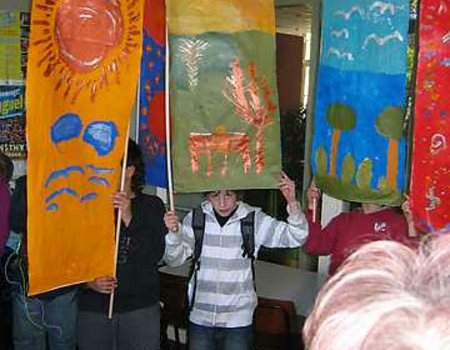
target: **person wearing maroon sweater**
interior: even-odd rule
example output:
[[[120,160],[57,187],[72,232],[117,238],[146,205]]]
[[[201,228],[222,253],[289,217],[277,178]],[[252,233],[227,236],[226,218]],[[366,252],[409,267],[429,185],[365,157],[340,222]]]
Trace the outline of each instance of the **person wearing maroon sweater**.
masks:
[[[9,213],[10,209],[11,195],[9,185],[13,172],[13,164],[9,157],[0,151],[0,257],[3,255],[6,242],[8,238],[10,233],[9,220]]]
[[[370,203],[362,203],[360,208],[346,213],[342,213],[332,219],[326,227],[322,228],[319,220],[313,222],[312,217],[312,212],[316,203],[320,198],[320,192],[316,186],[312,184],[307,192],[308,209],[306,215],[309,226],[309,235],[304,246],[306,253],[313,255],[319,255],[323,256],[330,255],[329,275],[333,275],[348,256],[364,244],[370,242],[380,240],[393,240],[407,245],[413,247],[418,245],[420,239],[414,226],[413,220],[408,199],[402,205],[403,215],[397,213],[395,209]]]

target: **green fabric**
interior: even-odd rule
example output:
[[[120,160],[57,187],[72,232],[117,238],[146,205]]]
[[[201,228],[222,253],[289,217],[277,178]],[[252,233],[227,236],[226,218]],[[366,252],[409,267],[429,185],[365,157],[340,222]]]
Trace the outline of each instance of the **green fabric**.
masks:
[[[174,188],[176,192],[186,192],[228,189],[277,188],[281,160],[278,100],[276,87],[275,42],[274,36],[258,31],[248,31],[229,34],[221,33],[206,33],[194,36],[170,35],[170,92],[170,99],[172,123],[172,153]],[[264,166],[258,170],[255,163],[257,143],[256,138],[256,129],[252,123],[245,122],[241,114],[225,94],[232,98],[232,90],[226,79],[232,75],[231,65],[238,59],[242,71],[246,102],[250,102],[249,84],[251,80],[251,71],[250,64],[254,66],[257,95],[266,111],[272,106],[273,111],[265,114],[270,116],[271,124],[262,127],[262,146],[264,157]],[[207,174],[208,155],[199,155],[198,172],[193,169],[190,148],[190,133],[222,135],[233,133],[243,133],[249,136],[249,151],[251,164],[247,174],[239,151],[212,153],[212,174]],[[222,167],[226,160],[226,172]]]

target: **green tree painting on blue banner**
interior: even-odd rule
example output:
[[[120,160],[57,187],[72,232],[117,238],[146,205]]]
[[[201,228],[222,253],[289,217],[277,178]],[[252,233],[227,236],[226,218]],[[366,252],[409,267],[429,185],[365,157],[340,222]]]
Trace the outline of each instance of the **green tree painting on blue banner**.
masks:
[[[406,145],[403,130],[405,109],[409,7],[409,1],[405,0],[385,1],[325,0],[323,5],[321,55],[315,109],[315,128],[312,153],[312,165],[316,183],[324,191],[334,197],[344,200],[392,205],[399,204],[405,184],[405,161]]]

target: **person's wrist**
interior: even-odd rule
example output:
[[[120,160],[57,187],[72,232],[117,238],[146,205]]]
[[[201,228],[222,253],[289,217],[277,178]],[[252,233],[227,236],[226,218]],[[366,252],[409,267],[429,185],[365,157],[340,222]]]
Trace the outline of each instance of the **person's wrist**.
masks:
[[[291,200],[288,204],[289,209],[292,214],[295,214],[301,211],[300,204],[297,200]]]

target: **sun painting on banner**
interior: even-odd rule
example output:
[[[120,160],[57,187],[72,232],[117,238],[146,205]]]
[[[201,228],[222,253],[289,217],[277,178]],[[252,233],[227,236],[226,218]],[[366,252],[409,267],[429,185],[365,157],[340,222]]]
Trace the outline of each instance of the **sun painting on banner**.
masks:
[[[30,44],[39,47],[40,59],[37,66],[43,69],[44,76],[56,75],[60,77],[55,86],[55,91],[61,91],[64,99],[68,99],[71,103],[75,103],[80,93],[87,91],[90,95],[90,101],[94,102],[99,90],[105,89],[112,83],[120,83],[120,65],[131,52],[135,48],[139,46],[140,35],[139,20],[139,0],[126,0],[126,6],[121,6],[117,0],[40,0],[36,6],[32,22],[35,29],[40,31],[39,40]]]

